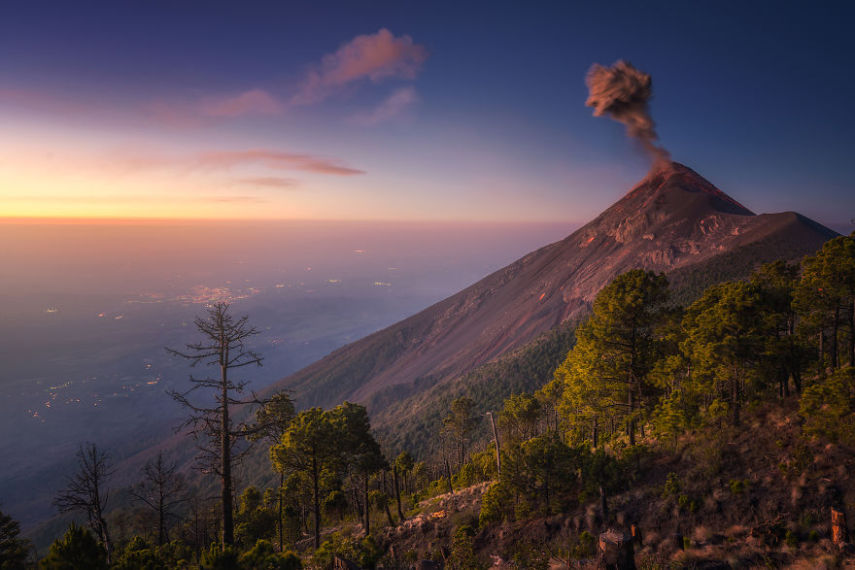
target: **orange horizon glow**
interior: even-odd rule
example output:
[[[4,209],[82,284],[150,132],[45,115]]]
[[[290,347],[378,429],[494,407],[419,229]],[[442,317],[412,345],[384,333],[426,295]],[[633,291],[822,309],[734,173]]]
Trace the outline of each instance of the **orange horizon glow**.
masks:
[[[459,219],[434,219],[414,218],[410,219],[390,218],[277,218],[221,217],[217,218],[167,217],[124,217],[40,216],[5,216],[0,216],[0,224],[17,225],[165,225],[177,223],[201,224],[212,223],[276,223],[361,224],[403,224],[426,225],[510,226],[578,225],[585,222],[572,220],[481,220]]]

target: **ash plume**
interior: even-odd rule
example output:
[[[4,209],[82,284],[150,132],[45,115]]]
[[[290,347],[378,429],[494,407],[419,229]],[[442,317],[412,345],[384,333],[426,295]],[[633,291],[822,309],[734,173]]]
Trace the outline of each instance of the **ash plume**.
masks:
[[[657,144],[658,137],[655,130],[655,125],[650,114],[648,102],[652,96],[652,81],[650,75],[639,70],[626,61],[619,60],[609,68],[595,63],[587,73],[586,84],[589,90],[589,96],[585,104],[594,108],[594,117],[606,115],[626,126],[628,135],[640,141],[645,150],[650,153],[655,165],[670,160],[670,156],[667,150]]]

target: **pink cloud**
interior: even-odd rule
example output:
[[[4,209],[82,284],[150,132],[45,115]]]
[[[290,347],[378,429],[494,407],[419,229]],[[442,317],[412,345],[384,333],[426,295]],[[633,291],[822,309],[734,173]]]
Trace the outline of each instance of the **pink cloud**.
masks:
[[[267,91],[260,89],[252,89],[235,96],[207,99],[202,101],[200,108],[202,114],[214,117],[233,117],[245,115],[274,115],[283,112],[283,105]]]
[[[340,160],[299,153],[293,153],[264,149],[252,149],[241,151],[216,151],[203,153],[198,156],[195,162],[200,166],[219,168],[228,168],[245,164],[261,164],[269,169],[278,170],[298,170],[324,174],[346,176],[364,174],[364,171],[346,166]]]
[[[214,196],[206,198],[207,201],[226,203],[267,203],[269,200],[255,196]]]
[[[187,155],[165,154],[156,151],[127,149],[101,155],[96,163],[101,168],[106,168],[125,174],[140,171],[164,170],[178,172],[205,170],[227,170],[244,166],[259,165],[269,170],[278,171],[301,171],[327,175],[348,176],[365,174],[365,171],[351,167],[339,159],[304,153],[297,153],[268,149],[228,150],[205,151]],[[297,179],[261,176],[256,178],[251,177],[237,180],[238,182],[263,186],[276,186],[282,188],[299,184]]]
[[[293,188],[299,185],[299,182],[295,179],[291,178],[273,177],[255,177],[251,178],[245,178],[240,180],[241,183],[256,186],[275,188]]]
[[[319,67],[310,71],[300,90],[292,99],[292,104],[307,104],[317,102],[329,96],[334,89],[355,81],[367,78],[375,82],[385,78],[394,77],[408,79],[414,79],[428,55],[426,47],[413,43],[412,37],[405,35],[396,38],[389,30],[384,28],[372,35],[361,35],[341,46],[335,53],[324,55]]]
[[[359,114],[353,117],[354,123],[366,126],[371,126],[388,121],[400,116],[416,103],[419,101],[418,95],[413,87],[405,87],[396,90],[386,99],[371,111],[363,114]]]

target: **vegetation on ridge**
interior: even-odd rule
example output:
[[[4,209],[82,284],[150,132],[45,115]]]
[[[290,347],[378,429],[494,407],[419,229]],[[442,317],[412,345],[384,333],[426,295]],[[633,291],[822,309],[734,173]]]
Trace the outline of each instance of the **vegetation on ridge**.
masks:
[[[81,502],[95,535],[73,524],[40,563],[42,567],[186,568],[329,568],[338,556],[362,567],[406,568],[422,557],[451,568],[485,568],[490,555],[512,568],[544,568],[550,563],[593,563],[596,534],[609,528],[635,535],[636,554],[649,566],[714,562],[731,566],[794,563],[835,565],[849,558],[846,515],[855,503],[851,474],[855,468],[855,235],[836,238],[799,264],[777,261],[757,269],[747,280],[714,284],[684,310],[671,302],[667,278],[641,269],[621,274],[597,295],[591,317],[576,329],[576,344],[566,352],[551,381],[535,391],[518,391],[493,408],[494,429],[486,429],[478,391],[448,399],[437,428],[426,434],[438,442],[430,454],[386,456],[374,436],[365,407],[346,402],[330,410],[312,408],[297,414],[286,394],[264,403],[251,426],[207,432],[205,437],[265,440],[280,484],[265,490],[247,485],[227,514],[222,502],[188,494],[170,528],[154,523],[152,505],[126,506],[106,516],[110,465],[94,445],[81,451],[80,471],[71,481],[97,482],[92,512]],[[2,519],[1,565],[27,567],[14,521]],[[160,460],[144,471],[151,491],[151,474],[162,473],[166,489],[184,489],[173,468]],[[222,540],[229,517],[234,521],[233,545]],[[102,475],[92,479],[91,464],[95,459]],[[511,539],[516,534],[541,542]]]

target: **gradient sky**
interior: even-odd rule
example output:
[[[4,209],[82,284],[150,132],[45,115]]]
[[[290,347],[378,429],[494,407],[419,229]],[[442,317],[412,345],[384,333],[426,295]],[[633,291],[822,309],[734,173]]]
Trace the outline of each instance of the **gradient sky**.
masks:
[[[647,160],[613,120],[593,117],[586,101],[585,74],[591,65],[625,59],[654,76],[652,111],[664,147],[755,212],[794,210],[839,227],[855,217],[855,122],[850,103],[855,92],[853,4],[845,2],[796,3],[776,2],[341,2],[41,1],[7,3],[0,18],[0,216],[261,218],[522,221],[586,221],[623,195],[647,171]]]

